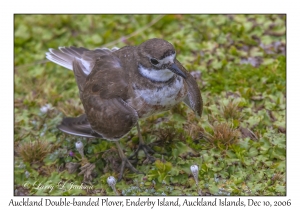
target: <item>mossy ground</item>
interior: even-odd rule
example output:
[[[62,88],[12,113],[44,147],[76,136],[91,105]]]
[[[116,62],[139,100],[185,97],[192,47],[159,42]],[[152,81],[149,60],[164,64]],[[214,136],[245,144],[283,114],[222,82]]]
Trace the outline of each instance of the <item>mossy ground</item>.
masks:
[[[104,140],[86,139],[63,134],[56,127],[64,116],[78,116],[84,112],[79,98],[77,86],[72,72],[45,60],[45,53],[50,48],[61,46],[83,46],[91,49],[103,46],[111,47],[115,46],[136,45],[148,39],[156,37],[165,39],[175,45],[178,60],[195,76],[202,93],[205,108],[200,119],[182,103],[171,110],[140,121],[142,134],[146,142],[158,153],[154,155],[158,160],[152,164],[144,164],[144,155],[140,153],[136,168],[146,174],[134,174],[126,170],[122,181],[116,184],[116,189],[120,195],[198,195],[200,191],[202,195],[286,195],[286,21],[286,15],[15,15],[14,36],[14,128],[15,159],[14,181],[15,195],[115,195],[106,182],[108,176],[112,175],[117,177],[120,162],[115,145]],[[80,164],[81,158],[75,147],[76,140],[81,140],[85,146],[84,151],[88,161],[96,166],[93,172],[92,190],[81,189],[63,190],[57,187],[53,189],[36,189],[38,184],[57,186],[63,182],[81,184],[84,177],[77,171],[71,175],[65,166],[71,162]],[[133,129],[129,134],[120,141],[127,156],[133,153],[138,144],[137,130]],[[195,163],[199,168],[199,188],[198,190],[189,167]],[[23,150],[30,150],[32,154]]]

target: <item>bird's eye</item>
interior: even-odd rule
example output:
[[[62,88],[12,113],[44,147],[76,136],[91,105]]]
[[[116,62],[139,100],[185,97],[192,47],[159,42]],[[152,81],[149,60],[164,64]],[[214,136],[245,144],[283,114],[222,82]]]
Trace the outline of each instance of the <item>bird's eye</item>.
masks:
[[[150,61],[153,65],[157,65],[159,63],[156,59],[152,58],[151,60],[150,58]]]

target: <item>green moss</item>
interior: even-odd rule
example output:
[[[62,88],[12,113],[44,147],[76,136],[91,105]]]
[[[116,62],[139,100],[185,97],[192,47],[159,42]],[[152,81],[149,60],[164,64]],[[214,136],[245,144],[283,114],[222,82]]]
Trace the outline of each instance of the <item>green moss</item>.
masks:
[[[143,164],[145,158],[141,152],[135,167],[146,174],[134,174],[126,169],[123,180],[115,185],[117,190],[122,195],[199,195],[189,167],[195,164],[199,166],[199,188],[203,194],[226,195],[286,195],[286,133],[286,60],[285,51],[286,35],[285,15],[56,15],[15,15],[14,34],[14,82],[15,127],[14,132],[15,150],[28,141],[46,141],[51,149],[41,161],[30,163],[16,152],[14,173],[16,194],[22,190],[27,194],[34,195],[115,195],[105,180],[111,175],[117,177],[119,160],[117,155],[108,155],[115,151],[115,144],[102,140],[89,140],[64,134],[56,128],[63,116],[77,116],[83,113],[83,108],[78,95],[78,89],[72,72],[52,63],[46,62],[45,53],[50,48],[56,48],[60,46],[81,46],[92,49],[103,46],[111,47],[115,46],[136,45],[152,37],[164,38],[175,45],[177,57],[184,66],[195,75],[203,96],[204,108],[202,118],[197,118],[185,105],[178,105],[170,111],[140,121],[143,138],[158,153],[153,155],[158,159],[154,164]],[[85,143],[85,154],[88,160],[96,165],[92,179],[93,190],[62,190],[36,189],[32,187],[23,188],[24,182],[32,183],[36,181],[46,184],[56,185],[61,181],[69,180],[80,185],[84,177],[68,173],[65,164],[70,162],[81,163],[74,144],[79,139]],[[242,133],[233,144],[211,143],[206,136],[214,133],[213,124],[226,124],[230,128],[238,130]],[[138,145],[137,132],[135,128],[120,141],[126,155],[132,154]],[[45,114],[39,110],[47,104],[51,106]],[[70,156],[71,150],[76,155]]]

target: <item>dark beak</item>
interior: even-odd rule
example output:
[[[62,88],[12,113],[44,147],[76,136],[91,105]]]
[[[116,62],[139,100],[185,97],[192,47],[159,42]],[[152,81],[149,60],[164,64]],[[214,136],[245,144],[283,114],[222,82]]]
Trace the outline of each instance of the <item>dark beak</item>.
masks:
[[[176,64],[174,63],[172,64],[167,68],[176,74],[182,76],[180,77],[186,78],[186,74],[181,70],[180,70]]]

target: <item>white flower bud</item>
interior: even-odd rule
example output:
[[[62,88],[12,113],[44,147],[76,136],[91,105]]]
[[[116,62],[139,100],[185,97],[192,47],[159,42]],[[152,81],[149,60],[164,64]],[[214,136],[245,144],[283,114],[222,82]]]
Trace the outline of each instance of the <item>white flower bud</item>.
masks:
[[[192,173],[195,174],[193,173],[198,173],[199,170],[197,165],[192,165],[190,168]]]
[[[46,106],[44,106],[40,108],[40,111],[43,113],[47,113],[48,109]]]
[[[84,147],[84,146],[82,142],[81,141],[77,141],[75,144],[76,148],[82,157],[84,157],[84,151],[83,153]]]
[[[54,108],[52,106],[51,104],[47,104],[45,105],[40,108],[40,111],[45,114],[46,113],[50,110]]]
[[[77,141],[75,144],[76,148],[78,149],[82,149],[84,146],[82,142],[81,141]]]
[[[115,194],[118,195],[118,194],[115,187],[116,183],[116,179],[112,176],[109,176],[107,179],[107,181],[108,185],[112,188]]]
[[[193,175],[194,179],[196,183],[197,186],[198,184],[198,176],[199,170],[197,165],[192,165],[190,168]]]
[[[116,180],[113,176],[109,176],[107,179],[107,182],[110,187],[114,187],[116,184]]]
[[[25,177],[27,178],[31,175],[30,174],[27,170],[25,173]]]

